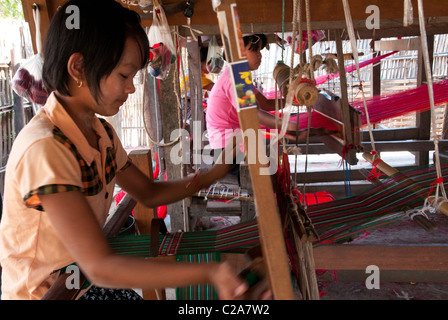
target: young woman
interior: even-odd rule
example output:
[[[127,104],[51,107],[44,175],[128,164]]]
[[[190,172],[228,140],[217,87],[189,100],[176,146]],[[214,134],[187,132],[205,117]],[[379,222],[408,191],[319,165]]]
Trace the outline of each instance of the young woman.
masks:
[[[59,8],[52,21],[46,37],[43,76],[46,86],[51,92],[46,104],[21,132],[16,139],[7,165],[5,187],[3,216],[0,225],[0,262],[2,266],[2,299],[40,299],[56,279],[58,270],[75,262],[96,287],[113,288],[155,288],[174,287],[202,283],[213,283],[223,299],[230,299],[245,290],[246,286],[228,264],[194,264],[164,263],[113,254],[102,232],[112,200],[114,185],[118,184],[136,200],[149,207],[178,201],[226,174],[228,169],[225,165],[215,166],[209,171],[180,181],[152,182],[129,161],[128,157],[112,127],[95,115],[110,116],[116,114],[120,107],[135,90],[133,83],[134,76],[148,62],[149,44],[138,15],[115,1],[72,0]],[[79,19],[79,29],[69,28],[66,22],[70,19]]]

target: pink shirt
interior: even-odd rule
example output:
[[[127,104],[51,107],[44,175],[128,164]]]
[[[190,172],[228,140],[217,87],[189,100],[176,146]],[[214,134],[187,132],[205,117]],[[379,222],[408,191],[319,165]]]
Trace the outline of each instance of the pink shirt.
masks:
[[[206,121],[209,140],[212,149],[220,149],[225,147],[226,143],[232,136],[236,132],[240,132],[240,126],[238,116],[237,109],[230,77],[229,67],[227,66],[215,84],[210,93],[206,115]]]

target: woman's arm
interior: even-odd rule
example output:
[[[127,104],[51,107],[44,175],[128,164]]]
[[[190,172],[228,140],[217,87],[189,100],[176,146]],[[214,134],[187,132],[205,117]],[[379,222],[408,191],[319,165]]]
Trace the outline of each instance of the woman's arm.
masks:
[[[187,264],[155,261],[113,254],[89,205],[82,194],[78,191],[60,193],[40,196],[42,205],[58,235],[68,251],[90,281],[96,285],[104,287],[123,288],[140,288],[147,289],[182,286],[201,283],[211,283],[217,286],[222,299],[230,299],[245,290],[245,286],[237,276],[233,269],[225,264]]]
[[[260,124],[264,125],[266,127],[274,129],[276,128],[280,131],[282,127],[282,119],[276,119],[274,115],[268,112],[262,110],[258,110],[259,120]],[[307,133],[307,129],[301,129],[297,130],[297,126],[296,122],[289,121],[287,125],[287,132],[285,136],[289,139],[295,141],[296,139],[296,131],[297,133],[297,141],[305,141]],[[319,136],[333,134],[338,131],[331,131],[326,128],[310,128],[310,136]]]
[[[275,99],[268,99],[261,93],[257,91],[255,95],[257,101],[257,105],[263,110],[268,111],[274,111],[276,110],[275,105]],[[278,108],[281,109],[285,106],[286,102],[287,101],[283,98],[279,98],[281,99],[278,99]]]
[[[230,167],[231,161],[223,160],[221,164],[215,164],[209,170],[200,171],[195,175],[183,179],[168,181],[154,181],[142,173],[137,167],[132,164],[123,171],[117,173],[117,184],[132,196],[136,200],[146,206],[152,208],[162,205],[173,203],[181,200],[193,194],[201,189],[209,186],[216,181],[226,176]],[[235,149],[231,149],[232,153],[228,155],[233,158],[235,154]],[[224,160],[227,155],[225,151],[220,155]]]

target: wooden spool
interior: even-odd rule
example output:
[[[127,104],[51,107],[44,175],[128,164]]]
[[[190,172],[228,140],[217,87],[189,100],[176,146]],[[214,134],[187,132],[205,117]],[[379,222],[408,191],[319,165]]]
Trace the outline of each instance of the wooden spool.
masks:
[[[316,101],[318,97],[318,91],[316,87],[312,84],[307,82],[301,82],[303,83],[299,83],[295,90],[295,94],[294,95],[298,102],[302,105],[309,106],[309,107],[313,106]]]
[[[288,92],[289,80],[290,68],[286,65],[280,62],[279,62],[274,69],[273,74],[273,76],[275,80],[279,87],[280,91],[284,97],[286,97]]]
[[[309,106],[313,106],[316,101],[318,97],[318,91],[316,87],[312,84],[308,82],[302,82],[301,79],[294,79],[293,82],[292,88],[294,88],[294,97],[295,102],[301,105]],[[282,63],[278,63],[273,72],[273,76],[283,96],[286,97],[288,93],[289,83],[290,67]]]

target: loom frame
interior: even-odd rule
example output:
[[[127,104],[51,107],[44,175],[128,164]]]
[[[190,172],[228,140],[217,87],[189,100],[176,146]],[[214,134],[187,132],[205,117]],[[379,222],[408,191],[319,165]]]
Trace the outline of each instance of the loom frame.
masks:
[[[370,0],[360,0],[351,8],[355,26],[358,30],[360,38],[369,38],[373,37],[377,40],[387,37],[396,36],[414,36],[419,35],[419,29],[415,24],[407,28],[402,28],[401,7],[396,3],[388,1]],[[399,130],[375,130],[374,134],[378,151],[413,151],[419,153],[417,166],[428,162],[428,151],[433,150],[429,136],[429,120],[428,113],[424,113],[418,116],[418,125],[414,128]],[[241,12],[242,32],[275,32],[278,28],[280,11],[273,1],[264,0],[254,1],[245,1],[241,0],[237,2]],[[335,246],[315,248],[315,257],[316,267],[327,267],[331,265],[332,269],[355,268],[361,268],[366,261],[367,257],[363,252],[375,253],[384,248],[375,246],[354,249],[350,246]],[[338,1],[327,0],[312,3],[312,29],[341,30],[345,28],[343,13],[337,6]],[[51,17],[64,0],[22,0],[25,18],[29,23],[33,41],[35,41],[35,30],[31,8],[33,3],[37,3],[41,11],[41,34],[45,36]],[[206,34],[219,34],[215,15],[210,6],[210,1],[198,1],[195,8],[196,12],[191,27]],[[445,33],[448,27],[448,8],[437,0],[427,0],[426,14],[431,18],[427,29],[429,35]],[[415,249],[423,254],[426,249],[430,251],[425,259],[430,264],[427,268],[435,270],[440,262],[445,270],[447,253],[444,245],[430,247],[416,245]],[[365,28],[365,7],[373,4],[379,6],[382,13],[381,28],[374,32]],[[328,177],[334,177],[330,182],[341,181],[340,172],[326,172],[325,177],[320,173],[313,175],[307,174],[307,181],[323,182],[314,186],[308,186],[308,191],[321,190],[323,183],[328,181]],[[178,30],[181,35],[188,36],[191,32],[186,20],[179,11],[167,17],[170,25],[178,26]],[[379,95],[381,85],[377,66],[373,69],[374,92]],[[387,250],[405,258],[409,249],[402,246],[391,246]],[[310,146],[310,152],[331,153],[324,145],[317,142]],[[423,68],[420,63],[418,80],[420,84],[425,82]],[[390,268],[398,268],[401,264],[397,258],[392,259]],[[148,27],[151,23],[150,18],[141,12],[144,18],[143,24]],[[439,142],[442,149],[448,149],[448,140],[443,140]],[[182,3],[182,0],[165,0],[165,4]],[[347,265],[350,255],[356,257],[352,265]],[[289,22],[285,24],[286,30],[292,30]],[[290,11],[285,18],[287,22],[291,20]],[[359,179],[364,176],[360,173],[354,173]],[[292,0],[287,0],[286,5],[291,7]],[[430,49],[434,39],[430,37],[429,41]],[[339,259],[340,255],[345,256],[347,260]],[[298,174],[300,180],[304,175]],[[367,143],[364,150],[368,151]],[[422,264],[419,268],[425,268]],[[334,260],[334,264],[329,263]]]

